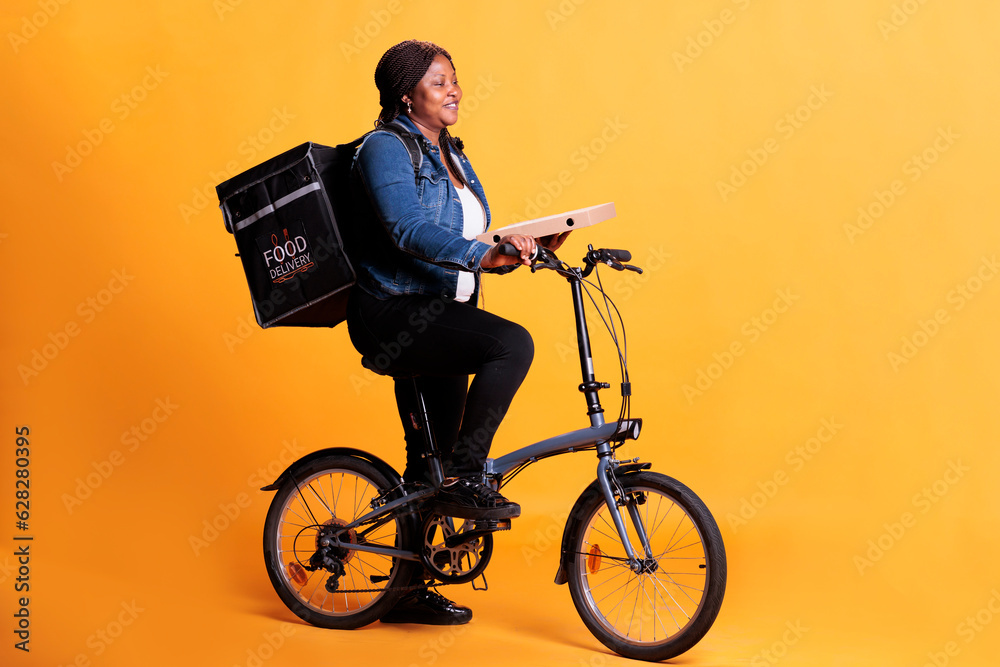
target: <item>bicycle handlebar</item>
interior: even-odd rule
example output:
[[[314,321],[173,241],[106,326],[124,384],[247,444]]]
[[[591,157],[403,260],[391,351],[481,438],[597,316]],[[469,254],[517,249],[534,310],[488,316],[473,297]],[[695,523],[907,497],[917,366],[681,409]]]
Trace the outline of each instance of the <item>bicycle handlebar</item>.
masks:
[[[596,249],[590,248],[583,260],[588,267],[584,274],[585,277],[598,264],[605,264],[619,271],[628,270],[642,273],[642,269],[636,266],[622,263],[632,260],[632,256],[629,251],[621,249]],[[542,262],[559,261],[554,254],[540,245],[536,244],[534,253],[528,258],[533,262]],[[507,256],[520,257],[520,251],[509,242],[505,242],[498,245],[498,254]],[[535,265],[531,268],[534,272]]]

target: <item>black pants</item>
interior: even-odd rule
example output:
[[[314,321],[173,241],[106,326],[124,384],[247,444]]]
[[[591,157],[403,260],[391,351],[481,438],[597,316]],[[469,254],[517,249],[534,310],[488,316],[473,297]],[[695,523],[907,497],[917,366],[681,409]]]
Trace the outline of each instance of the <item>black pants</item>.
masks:
[[[356,349],[382,369],[393,373],[415,375],[428,407],[447,476],[474,476],[481,472],[496,432],[527,372],[533,357],[533,343],[529,333],[519,325],[465,303],[423,295],[401,296],[380,300],[355,287],[349,301],[347,319],[350,337]],[[413,426],[410,415],[417,412],[415,392],[411,378],[399,378],[394,381],[397,404],[405,435],[407,462],[404,479],[411,481],[427,478],[428,468],[421,456],[424,450],[423,436]]]

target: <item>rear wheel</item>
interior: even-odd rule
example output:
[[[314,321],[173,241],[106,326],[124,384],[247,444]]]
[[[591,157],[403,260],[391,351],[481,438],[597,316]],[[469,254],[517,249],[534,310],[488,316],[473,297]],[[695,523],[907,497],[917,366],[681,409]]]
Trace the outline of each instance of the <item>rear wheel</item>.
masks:
[[[572,599],[585,625],[606,647],[628,658],[657,661],[677,656],[694,646],[711,627],[721,607],[727,576],[724,547],[718,526],[703,502],[692,491],[678,481],[658,473],[642,472],[624,476],[619,480],[624,493],[617,508],[624,522],[632,549],[641,562],[631,563],[596,481],[581,497],[572,511],[567,533],[569,553],[565,560]],[[636,532],[636,518],[648,536],[652,558],[647,555]]]
[[[405,515],[390,513],[371,521],[346,529],[354,521],[372,510],[371,501],[392,489],[390,481],[368,462],[351,456],[333,455],[315,460],[290,475],[276,493],[267,514],[264,529],[264,555],[269,577],[277,593],[288,608],[305,621],[320,627],[346,629],[357,628],[375,621],[393,606],[403,592],[400,588],[410,583],[416,563],[393,556],[351,549],[350,545],[365,545],[398,549],[413,545],[414,529],[411,518]]]

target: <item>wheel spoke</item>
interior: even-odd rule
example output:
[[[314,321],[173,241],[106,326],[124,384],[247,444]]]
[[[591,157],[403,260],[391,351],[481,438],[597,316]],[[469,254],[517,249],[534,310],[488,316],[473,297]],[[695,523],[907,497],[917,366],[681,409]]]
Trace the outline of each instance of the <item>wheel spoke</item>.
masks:
[[[695,526],[691,523],[690,527],[669,544],[667,548],[663,553],[682,550],[696,544],[700,544],[701,541],[695,530]],[[695,541],[681,546],[676,546],[693,531],[695,531],[694,537]]]
[[[331,508],[324,497],[318,493],[311,482],[310,482],[307,487],[326,510],[330,516],[334,516],[335,512]],[[317,520],[316,523],[321,525],[321,521]],[[305,499],[303,496],[303,502],[306,503]],[[322,487],[320,484],[320,489],[322,492]],[[313,514],[311,510],[309,514]]]
[[[670,616],[671,620],[678,630],[682,627],[677,621],[676,617],[674,615],[670,605],[665,598],[660,590],[655,584],[659,582],[654,582],[654,593],[662,599],[664,603],[664,607]],[[666,629],[665,625],[663,629]]]
[[[660,526],[669,518],[675,507],[677,507],[676,503],[671,502],[668,507],[667,511],[659,521],[654,520],[655,524],[653,528],[649,531],[651,536],[658,531]],[[657,516],[659,513],[659,508],[664,504],[660,498],[661,502],[657,502]]]
[[[287,509],[286,517],[290,514],[294,514],[300,521],[306,522],[304,526],[313,525],[310,521],[308,517],[303,516],[294,508],[293,508],[290,503]],[[286,518],[282,521],[291,523]]]
[[[595,527],[592,531],[592,533],[597,533],[605,537],[614,542],[619,542],[622,540],[615,529],[614,534],[607,533]]]
[[[601,587],[614,582],[618,578],[623,575],[634,574],[630,569],[621,569],[620,571],[594,585],[589,586],[588,590],[591,592],[595,591]],[[619,588],[612,591],[596,602],[599,604],[610,595],[620,590],[621,586]]]
[[[623,586],[626,592],[622,595],[622,599],[614,606],[609,610],[609,613],[618,608],[618,612],[614,625],[616,627],[618,627],[622,609],[630,594],[628,590],[629,585],[634,581],[634,577],[630,577]]]
[[[360,516],[360,509],[364,501],[364,497],[358,491],[359,478],[355,477],[354,480],[354,501],[353,512],[350,521],[352,521]]]
[[[666,595],[678,610],[682,614],[690,621],[691,617],[677,601],[671,593],[666,588],[662,583],[657,580],[656,582],[662,590],[661,595],[665,593]],[[666,601],[666,598],[663,599]],[[694,602],[693,600],[690,601]],[[676,618],[675,621],[676,624]]]

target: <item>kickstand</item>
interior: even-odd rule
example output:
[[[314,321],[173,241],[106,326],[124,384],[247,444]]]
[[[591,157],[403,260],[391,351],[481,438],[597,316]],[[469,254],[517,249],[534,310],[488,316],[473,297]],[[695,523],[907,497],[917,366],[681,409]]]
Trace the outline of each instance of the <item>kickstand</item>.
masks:
[[[485,575],[485,573],[481,573],[478,577],[471,582],[474,590],[481,591],[488,591],[488,584]],[[482,579],[482,587],[478,587],[475,582],[479,579]]]

